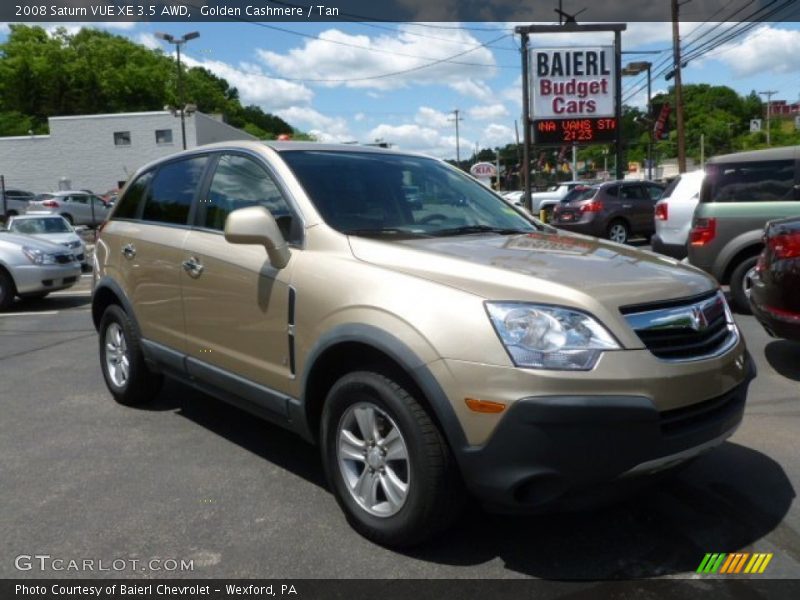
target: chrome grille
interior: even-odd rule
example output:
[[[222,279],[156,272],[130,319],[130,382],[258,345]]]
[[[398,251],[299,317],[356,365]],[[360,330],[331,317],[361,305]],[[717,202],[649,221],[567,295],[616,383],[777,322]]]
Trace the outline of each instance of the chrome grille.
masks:
[[[679,361],[697,360],[720,355],[734,346],[738,340],[737,330],[722,292],[715,292],[695,298],[658,304],[623,307],[621,311],[628,323],[648,349],[657,357],[664,360]]]

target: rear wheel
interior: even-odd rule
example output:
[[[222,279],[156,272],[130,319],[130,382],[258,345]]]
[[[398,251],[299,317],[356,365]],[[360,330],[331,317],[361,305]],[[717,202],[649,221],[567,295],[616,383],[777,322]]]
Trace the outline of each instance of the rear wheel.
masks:
[[[14,281],[8,273],[0,269],[0,311],[9,309],[13,302],[16,291]]]
[[[137,333],[129,317],[121,307],[112,304],[105,311],[101,320],[99,330],[99,346],[101,366],[106,383],[115,400],[122,404],[131,406],[143,404],[153,399],[160,389],[163,379],[161,375],[151,372],[146,365]]]
[[[421,542],[450,525],[459,514],[463,496],[456,466],[446,441],[426,411],[400,383],[379,373],[362,371],[345,375],[330,389],[322,416],[321,447],[328,481],[351,526],[370,540],[386,546],[405,547]]]
[[[630,234],[628,225],[623,220],[615,220],[610,223],[607,229],[607,238],[612,241],[617,243],[624,244],[628,241]]]
[[[751,314],[751,310],[749,302],[749,297],[753,282],[758,257],[754,256],[741,261],[732,272],[729,284],[732,299],[737,311],[743,314]]]

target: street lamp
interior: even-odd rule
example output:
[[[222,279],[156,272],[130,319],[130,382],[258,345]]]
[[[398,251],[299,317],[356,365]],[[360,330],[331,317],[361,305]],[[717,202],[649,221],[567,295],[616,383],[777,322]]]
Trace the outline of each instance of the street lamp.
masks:
[[[648,147],[647,151],[648,173],[648,179],[652,181],[652,157],[653,135],[651,107],[651,71],[652,63],[647,61],[637,61],[630,63],[623,68],[622,73],[623,76],[634,76],[646,71],[647,73],[647,115],[650,125],[648,128]]]
[[[181,46],[190,40],[198,38],[200,36],[199,32],[190,32],[179,38],[177,38],[167,33],[156,32],[154,36],[169,43],[175,45],[177,53],[178,85],[178,98],[181,124],[182,144],[183,149],[186,149],[185,113],[181,63]]]

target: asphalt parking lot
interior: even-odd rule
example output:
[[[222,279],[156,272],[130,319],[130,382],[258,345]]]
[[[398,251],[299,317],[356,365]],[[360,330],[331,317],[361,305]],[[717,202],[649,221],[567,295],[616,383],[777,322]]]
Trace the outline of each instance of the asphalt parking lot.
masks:
[[[568,580],[692,576],[705,552],[747,551],[775,553],[765,577],[792,578],[800,577],[800,512],[794,499],[800,480],[800,344],[770,339],[752,317],[737,318],[760,371],[751,388],[745,420],[731,440],[673,477],[622,503],[589,512],[520,518],[499,517],[471,509],[457,527],[431,544],[402,554],[370,544],[351,530],[324,484],[316,449],[290,434],[171,381],[152,405],[140,410],[115,405],[104,386],[97,357],[97,342],[89,311],[91,278],[84,277],[79,286],[41,301],[20,304],[0,316],[0,362],[2,409],[0,424],[0,577],[121,576],[312,578],[538,578]],[[45,554],[67,560],[172,559],[193,560],[193,572],[93,572],[17,571],[15,556]]]

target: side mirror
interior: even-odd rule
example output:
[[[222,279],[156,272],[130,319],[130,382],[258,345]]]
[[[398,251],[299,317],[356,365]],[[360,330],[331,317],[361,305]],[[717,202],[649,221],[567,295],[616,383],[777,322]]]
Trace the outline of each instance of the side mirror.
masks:
[[[290,252],[287,244],[272,214],[262,206],[255,206],[235,210],[228,215],[225,223],[224,236],[227,241],[234,244],[256,244],[264,246],[273,267],[281,269],[287,266],[290,256]]]

